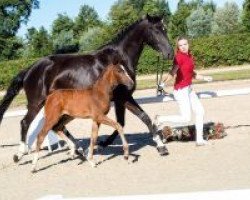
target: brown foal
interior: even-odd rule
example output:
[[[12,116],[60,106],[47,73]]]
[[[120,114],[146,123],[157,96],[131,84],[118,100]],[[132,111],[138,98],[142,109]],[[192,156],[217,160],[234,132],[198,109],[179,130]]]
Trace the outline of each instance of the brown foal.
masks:
[[[128,145],[123,132],[122,126],[118,123],[111,119],[106,116],[110,109],[110,104],[113,92],[113,91],[117,85],[121,84],[125,85],[129,89],[133,88],[134,83],[125,70],[123,66],[118,64],[116,65],[111,64],[105,69],[96,82],[93,86],[86,89],[78,90],[69,89],[57,90],[53,91],[47,98],[45,105],[45,120],[44,125],[40,133],[38,134],[36,150],[32,164],[33,164],[33,171],[36,171],[36,167],[38,159],[38,154],[40,150],[41,145],[45,137],[52,128],[59,120],[62,115],[66,114],[73,117],[78,118],[91,118],[93,121],[91,138],[90,143],[88,156],[88,160],[91,162],[92,166],[96,165],[93,161],[93,155],[94,147],[96,143],[98,135],[98,131],[100,124],[105,124],[111,126],[119,132],[123,144],[124,154],[124,158],[128,159],[129,154],[129,150]],[[57,133],[67,141],[65,142],[70,142],[62,132]],[[73,154],[74,150],[70,152]]]

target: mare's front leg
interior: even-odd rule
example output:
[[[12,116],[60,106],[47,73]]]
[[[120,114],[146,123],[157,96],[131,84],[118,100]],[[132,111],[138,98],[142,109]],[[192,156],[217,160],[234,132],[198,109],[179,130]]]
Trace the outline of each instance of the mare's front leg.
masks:
[[[102,115],[104,116],[99,116],[98,118],[98,122],[112,127],[119,133],[122,141],[124,153],[124,159],[128,160],[129,156],[129,148],[126,138],[125,138],[122,126],[118,123],[114,121],[107,117],[108,116]]]
[[[63,115],[60,119],[58,123],[55,125],[54,125],[52,129],[56,132],[61,132],[59,131],[63,132],[64,135],[69,139],[67,143],[70,144],[70,148],[72,144],[73,142],[74,147],[72,148],[77,149],[78,147],[77,143],[75,139],[70,132],[66,129],[65,125],[67,124],[75,118],[72,117],[67,115]],[[66,138],[65,139],[66,141]]]
[[[129,110],[141,120],[148,128],[153,137],[153,140],[156,142],[157,148],[158,151],[161,156],[166,155],[170,154],[169,153],[166,146],[163,143],[160,136],[159,136],[157,128],[152,122],[150,118],[146,113],[138,104],[131,95],[128,98],[127,102],[125,104],[126,108]]]
[[[123,100],[115,100],[114,103],[115,112],[117,120],[118,123],[123,127],[124,127],[125,121],[125,104],[124,106],[125,101]],[[118,131],[116,129],[105,141],[101,141],[97,144],[104,148],[109,145],[113,143],[113,142],[117,136],[118,135]]]

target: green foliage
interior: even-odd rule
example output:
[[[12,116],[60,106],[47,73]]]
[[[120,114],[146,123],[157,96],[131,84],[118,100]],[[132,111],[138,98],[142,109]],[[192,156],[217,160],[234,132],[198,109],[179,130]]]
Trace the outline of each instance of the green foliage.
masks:
[[[23,1],[17,0],[1,0],[0,5],[0,37],[7,37],[14,36],[22,23],[27,23],[29,17],[33,8],[38,8],[39,6],[39,1],[37,0],[27,0]]]
[[[187,4],[183,1],[179,1],[178,6],[178,7],[177,11],[173,14],[170,22],[169,27],[170,38],[175,38],[181,35],[187,35],[187,31],[186,18],[190,15],[191,11]]]
[[[216,36],[204,37],[191,40],[191,46],[192,52],[195,58],[196,68],[203,68],[223,66],[238,65],[246,63],[250,63],[250,33],[243,34],[236,34],[230,35]],[[157,68],[157,58],[159,55],[159,53],[149,48],[145,48],[139,62],[137,72],[140,74],[144,74],[155,73]],[[164,67],[165,72],[171,67],[171,61],[165,62]]]
[[[165,24],[168,24],[171,14],[168,2],[165,1],[167,0],[153,0],[155,1],[149,0],[119,0],[112,6],[110,11],[109,14],[109,20],[110,18],[113,33],[129,25],[144,15],[148,14],[153,15],[163,15],[164,17]]]
[[[158,67],[162,67],[163,64],[165,66],[163,67],[164,71],[167,71],[170,67],[172,62],[170,61],[162,61],[162,57],[161,54],[156,51],[155,51],[148,47],[144,49],[142,54],[139,60],[139,61],[137,69],[137,73],[140,74],[151,74],[156,72],[157,68],[158,64],[159,66],[158,60],[158,56],[160,60],[160,66]]]
[[[90,28],[91,28],[102,25],[101,24],[101,20],[99,18],[98,14],[95,10],[95,9],[87,5],[83,5],[85,6],[81,6],[78,16],[75,18],[74,29],[75,34],[79,39],[80,37],[84,31],[86,31]]]
[[[0,60],[13,59],[17,58],[19,56],[20,50],[23,46],[23,41],[16,37],[15,35],[19,28],[22,23],[27,23],[29,17],[33,8],[38,8],[39,6],[39,1],[37,0],[28,0],[24,1],[14,0],[1,0],[0,3]]]
[[[196,68],[205,68],[213,66],[220,66],[237,65],[245,63],[250,63],[250,33],[243,34],[238,34],[218,36],[213,36],[194,39],[191,42],[191,49],[196,61]],[[22,60],[4,61],[0,62],[0,89],[6,88],[13,77],[22,69],[27,67],[31,64],[38,59],[20,59]],[[156,73],[158,62],[158,55],[161,58],[160,54],[150,48],[145,48],[140,58],[137,69],[137,74],[143,74]],[[164,71],[167,71],[171,66],[171,61],[163,61],[160,59],[161,64],[164,62]]]
[[[206,11],[201,7],[199,6],[196,10],[195,9],[187,19],[186,22],[187,23],[188,35],[194,38],[198,37],[203,36],[209,35],[211,32],[211,24],[213,16],[212,11],[210,10]]]
[[[235,33],[238,32],[239,28],[239,10],[237,4],[234,2],[226,2],[223,8],[218,8],[214,14],[214,18],[212,24],[212,34],[216,35],[229,34]]]
[[[52,42],[50,37],[47,31],[44,27],[42,27],[38,30],[34,29],[36,28],[31,28],[28,33],[27,36],[28,42],[27,42],[25,51],[23,53],[24,55],[22,56],[27,57],[39,57],[51,54],[52,50]]]
[[[242,23],[246,31],[250,32],[250,0],[245,0],[244,4],[243,5],[242,21]]]
[[[0,62],[0,89],[6,89],[9,85],[14,76],[20,71],[25,68],[26,68],[37,60],[38,59],[20,59],[22,60],[18,60],[4,61]]]
[[[82,36],[80,37],[79,46],[80,52],[82,52],[84,53],[92,51],[96,49],[102,45],[104,41],[102,39],[102,35],[103,35],[105,30],[104,29],[99,27],[94,27],[96,28],[89,28],[87,31],[83,32]]]
[[[192,51],[196,59],[196,63],[198,67],[203,67],[218,66],[222,65],[226,66],[231,65],[237,65],[250,62],[250,36],[249,32],[244,34],[240,34],[226,35],[206,37],[193,40],[192,43]]]
[[[74,26],[74,23],[72,19],[66,14],[58,14],[58,15],[57,19],[54,20],[52,26],[52,34],[53,38],[56,38],[62,31],[66,32],[72,30]]]
[[[14,37],[2,38],[0,36],[0,60],[15,59],[19,57],[19,48],[20,50],[23,46],[23,40],[17,37],[13,36]]]
[[[56,53],[64,53],[77,52],[79,49],[78,45],[78,41],[74,38],[73,30],[67,30],[69,31],[64,30],[66,31],[61,31],[58,35],[57,33],[57,37],[53,39],[53,52]]]

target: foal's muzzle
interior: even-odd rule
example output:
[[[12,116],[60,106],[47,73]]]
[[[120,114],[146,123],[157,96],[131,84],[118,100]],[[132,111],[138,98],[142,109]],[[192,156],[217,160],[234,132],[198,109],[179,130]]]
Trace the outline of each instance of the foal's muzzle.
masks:
[[[134,87],[134,81],[131,79],[128,83],[127,85],[126,83],[126,85],[129,91],[130,90]]]

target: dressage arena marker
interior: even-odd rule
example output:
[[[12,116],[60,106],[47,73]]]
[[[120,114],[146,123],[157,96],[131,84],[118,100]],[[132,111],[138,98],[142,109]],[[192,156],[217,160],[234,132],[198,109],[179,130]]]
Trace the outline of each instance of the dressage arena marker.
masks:
[[[231,96],[242,95],[246,95],[250,94],[250,88],[243,88],[239,89],[224,90],[210,91],[206,91],[198,92],[197,94],[199,98],[211,98],[218,97]],[[35,140],[43,125],[44,119],[44,108],[42,108],[36,117],[31,124],[27,134],[28,136],[28,146],[31,148]],[[136,99],[139,104],[151,103],[156,102],[161,102],[174,101],[174,99],[173,94],[168,94],[164,96],[145,97]],[[52,131],[51,130],[47,137],[46,138],[44,143],[43,146],[47,146],[51,152],[51,145],[58,143],[59,139],[58,139],[56,134]],[[15,111],[10,111],[6,113],[3,117],[4,118],[23,116],[27,113],[27,110],[19,110]]]
[[[99,197],[85,197],[69,198],[65,198],[61,195],[48,195],[40,198],[37,200],[91,200],[156,200],[154,199],[161,200],[213,200],[217,199],[222,200],[228,200],[243,199],[247,199],[250,195],[250,189],[242,189],[240,190],[233,190],[211,191],[192,192],[184,193],[163,194],[151,195],[147,195],[121,196]]]

